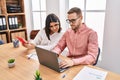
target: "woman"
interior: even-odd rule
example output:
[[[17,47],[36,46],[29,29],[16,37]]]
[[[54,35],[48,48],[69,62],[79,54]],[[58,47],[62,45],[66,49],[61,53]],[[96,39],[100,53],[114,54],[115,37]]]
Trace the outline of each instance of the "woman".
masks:
[[[59,18],[54,14],[52,14],[54,13],[50,14],[46,17],[45,28],[39,31],[35,38],[32,42],[28,42],[22,45],[25,47],[29,49],[34,49],[36,45],[37,46],[42,47],[42,48],[50,50],[54,48],[57,43],[62,36],[62,33],[60,33],[61,31],[61,26]]]

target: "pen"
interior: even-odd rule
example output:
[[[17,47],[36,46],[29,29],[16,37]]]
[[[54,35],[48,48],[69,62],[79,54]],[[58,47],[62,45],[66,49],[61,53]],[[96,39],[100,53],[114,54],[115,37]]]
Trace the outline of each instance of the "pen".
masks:
[[[66,76],[66,74],[64,74],[63,73],[62,78],[65,78]]]
[[[35,54],[31,54],[28,58],[29,59]]]

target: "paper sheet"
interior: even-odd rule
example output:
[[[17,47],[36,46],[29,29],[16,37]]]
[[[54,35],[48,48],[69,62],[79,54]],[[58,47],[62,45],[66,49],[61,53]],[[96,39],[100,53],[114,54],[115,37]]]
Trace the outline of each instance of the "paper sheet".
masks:
[[[28,59],[33,59],[38,61],[37,53],[35,52],[33,52],[27,55]]]
[[[92,68],[85,66],[74,78],[73,80],[105,80],[107,73],[106,71],[103,71]]]

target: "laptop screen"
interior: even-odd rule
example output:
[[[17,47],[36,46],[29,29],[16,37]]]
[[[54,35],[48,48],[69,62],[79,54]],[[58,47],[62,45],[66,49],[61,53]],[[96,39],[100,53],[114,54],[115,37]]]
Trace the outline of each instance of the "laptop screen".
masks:
[[[60,70],[59,65],[59,61],[61,60],[58,60],[58,57],[56,53],[51,51],[47,50],[44,49],[39,47],[35,47],[37,53],[38,59],[40,63],[41,64],[50,68],[54,70],[60,72],[64,72]]]

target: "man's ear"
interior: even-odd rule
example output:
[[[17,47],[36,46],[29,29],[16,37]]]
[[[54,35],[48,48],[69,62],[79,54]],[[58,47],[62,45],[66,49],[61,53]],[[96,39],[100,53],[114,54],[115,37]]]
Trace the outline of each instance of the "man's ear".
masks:
[[[83,17],[83,16],[80,17],[82,21]]]

